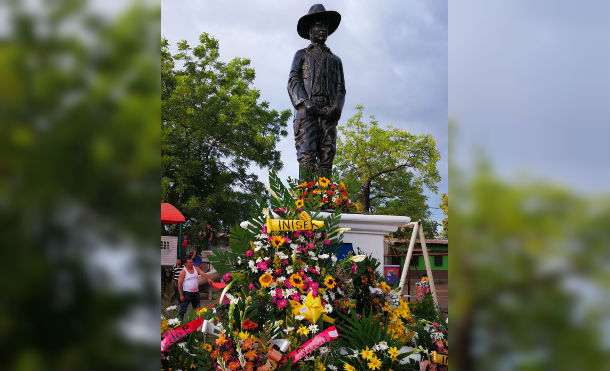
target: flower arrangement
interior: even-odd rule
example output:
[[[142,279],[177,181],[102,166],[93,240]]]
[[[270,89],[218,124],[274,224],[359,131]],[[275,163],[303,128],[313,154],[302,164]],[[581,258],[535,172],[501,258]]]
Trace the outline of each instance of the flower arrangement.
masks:
[[[441,370],[445,365],[433,361],[447,354],[446,329],[438,324],[442,315],[433,310],[433,318],[419,318],[414,315],[408,303],[388,286],[376,269],[379,263],[370,256],[360,255],[338,258],[334,251],[342,242],[342,230],[339,226],[341,208],[322,218],[321,210],[327,203],[306,201],[296,196],[303,187],[286,188],[273,172],[270,176],[271,203],[255,202],[255,212],[247,222],[231,230],[230,240],[231,252],[217,250],[208,258],[228,285],[210,308],[200,308],[189,313],[181,327],[177,319],[162,317],[163,347],[162,369],[198,369],[223,371],[322,370],[419,370],[421,362],[427,361],[425,368]],[[416,304],[422,314],[429,312],[431,301],[422,300]],[[322,178],[319,187],[329,187],[332,183]]]
[[[344,212],[360,213],[360,209],[358,203],[352,201],[349,197],[345,184],[341,181],[338,185],[332,182],[328,179],[324,177],[319,177],[317,181],[311,181],[299,183],[289,179],[289,184],[293,187],[296,200],[297,207],[302,207],[307,203],[318,203],[321,209],[339,209]]]

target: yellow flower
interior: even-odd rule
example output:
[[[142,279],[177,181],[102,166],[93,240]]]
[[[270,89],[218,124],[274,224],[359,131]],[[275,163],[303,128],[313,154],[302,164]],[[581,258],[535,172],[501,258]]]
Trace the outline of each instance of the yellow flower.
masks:
[[[345,363],[344,366],[344,370],[347,371],[355,371],[355,368],[351,365],[347,363]]]
[[[197,311],[197,315],[200,316],[204,314],[208,311],[208,308],[207,307],[203,307],[201,308]]]
[[[294,286],[300,289],[302,289],[304,285],[303,279],[296,273],[291,275],[289,280],[292,286]]]
[[[304,182],[300,184],[299,183],[297,187],[300,188],[306,187],[307,186],[307,182]]]
[[[395,347],[390,347],[388,350],[388,355],[392,358],[396,358],[399,354],[399,352],[397,348]]]
[[[381,282],[378,286],[378,288],[382,290],[386,293],[389,293],[390,289],[390,288],[385,282]]]
[[[361,351],[360,355],[361,355],[363,359],[368,360],[369,360],[376,355],[370,350],[369,351],[368,345],[365,350]]]
[[[326,369],[326,368],[323,363],[318,363],[316,367],[316,370],[319,371],[325,371]]]
[[[282,236],[272,236],[271,238],[271,242],[275,248],[277,248],[283,245],[285,241],[284,237]]]
[[[302,208],[304,205],[304,201],[300,199],[295,201],[295,204],[297,208]]]
[[[241,340],[245,340],[249,338],[250,336],[250,335],[247,331],[245,332],[239,332],[238,336]]]
[[[266,288],[267,287],[273,282],[273,278],[270,274],[266,273],[259,278],[259,283],[260,283],[262,287]]]
[[[381,363],[381,361],[375,356],[373,356],[368,364],[368,367],[372,370],[380,369]]]
[[[203,345],[203,349],[207,350],[206,351],[210,352],[212,351],[212,347],[209,343],[206,343]]]
[[[329,179],[328,179],[324,177],[320,177],[318,183],[319,181],[320,186],[325,188],[328,187],[329,183],[330,183]]]
[[[297,334],[302,335],[307,335],[309,334],[309,330],[306,327],[302,325],[302,327],[301,325],[297,331]]]
[[[331,276],[328,276],[325,278],[324,285],[329,288],[327,289],[332,289],[335,287],[336,283],[335,279]]]

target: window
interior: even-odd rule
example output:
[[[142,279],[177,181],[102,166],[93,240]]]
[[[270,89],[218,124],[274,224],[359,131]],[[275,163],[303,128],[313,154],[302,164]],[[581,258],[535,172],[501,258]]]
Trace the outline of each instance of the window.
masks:
[[[418,266],[419,264],[419,256],[413,256],[411,257],[410,266]]]
[[[441,255],[435,255],[434,258],[434,265],[435,267],[439,267],[443,266],[443,256]]]

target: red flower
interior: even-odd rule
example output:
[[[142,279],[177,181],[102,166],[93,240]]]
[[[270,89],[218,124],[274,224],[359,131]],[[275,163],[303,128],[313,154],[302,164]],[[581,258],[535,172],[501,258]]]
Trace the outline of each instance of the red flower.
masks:
[[[249,329],[254,329],[258,327],[258,324],[255,323],[249,319],[247,319],[243,321],[242,325],[242,329],[248,330]]]
[[[330,196],[331,196],[335,193],[334,192],[329,190],[330,191],[326,191],[326,194]]]
[[[308,182],[307,187],[309,188],[313,188],[315,184],[315,183],[311,181],[312,182]]]

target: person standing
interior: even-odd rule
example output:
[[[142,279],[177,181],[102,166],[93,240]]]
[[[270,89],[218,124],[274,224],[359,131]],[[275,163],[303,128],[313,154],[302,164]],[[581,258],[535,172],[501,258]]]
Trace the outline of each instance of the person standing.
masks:
[[[211,224],[208,223],[206,227],[206,232],[204,236],[204,238],[207,244],[207,249],[210,250],[212,249],[212,239],[214,234],[212,229]]]
[[[178,287],[180,298],[179,316],[182,320],[190,302],[194,310],[196,308],[200,305],[198,277],[200,275],[207,279],[209,286],[214,282],[198,267],[194,267],[193,260],[191,257],[187,258],[185,268],[180,273],[178,280]]]
[[[316,175],[330,179],[332,172],[332,166],[336,150],[337,125],[343,108],[346,93],[343,69],[341,59],[330,51],[325,43],[327,39],[338,27],[341,17],[337,11],[327,11],[322,4],[314,4],[308,13],[299,19],[297,26],[298,35],[311,42],[309,46],[296,52],[290,70],[288,84],[288,93],[295,109],[294,120],[294,132],[300,181],[317,180]]]
[[[183,269],[185,266],[180,258],[176,258],[176,263],[172,268],[172,280],[173,292],[171,301],[174,302],[174,301],[179,299],[178,281],[180,273]]]

